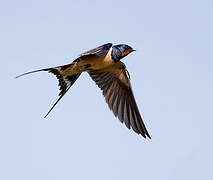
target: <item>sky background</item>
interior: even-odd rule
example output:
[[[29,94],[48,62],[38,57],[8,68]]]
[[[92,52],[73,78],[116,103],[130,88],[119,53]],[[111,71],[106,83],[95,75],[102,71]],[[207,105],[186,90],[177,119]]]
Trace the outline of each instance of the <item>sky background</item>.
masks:
[[[213,74],[213,57],[212,53],[213,45],[213,1],[207,0],[177,0],[127,1],[123,0],[91,1],[76,0],[46,1],[31,1],[25,0],[13,1],[0,1],[0,63],[1,67],[0,76],[1,85],[0,102],[1,109],[0,130],[0,179],[9,180],[15,179],[30,180],[85,179],[97,179],[102,180],[117,179],[128,180],[132,179],[167,180],[192,179],[196,180],[213,178],[213,114],[213,86],[212,82]],[[125,127],[110,111],[99,89],[86,73],[81,76],[75,84],[46,119],[43,118],[58,96],[58,83],[55,77],[45,72],[34,74],[17,79],[13,77],[25,72],[38,69],[71,63],[80,53],[109,42],[116,44],[125,43],[133,47],[137,51],[123,59],[131,75],[132,85],[136,100],[144,121],[152,139],[145,139]]]

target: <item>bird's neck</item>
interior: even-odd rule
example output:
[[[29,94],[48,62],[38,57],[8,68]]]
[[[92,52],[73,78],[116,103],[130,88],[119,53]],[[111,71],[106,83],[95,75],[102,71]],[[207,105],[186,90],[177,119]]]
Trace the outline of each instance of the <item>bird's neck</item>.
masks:
[[[115,47],[113,47],[112,50],[111,55],[114,62],[116,62],[120,61],[121,57],[122,57],[122,53],[119,48]]]

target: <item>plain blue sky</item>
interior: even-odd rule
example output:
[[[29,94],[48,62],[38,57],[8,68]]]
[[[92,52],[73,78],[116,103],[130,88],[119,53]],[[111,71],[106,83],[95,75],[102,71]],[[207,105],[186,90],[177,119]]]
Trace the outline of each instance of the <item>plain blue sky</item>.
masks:
[[[0,32],[1,91],[0,95],[1,101],[0,140],[1,144],[0,153],[0,179],[43,180],[72,179],[99,179],[103,180],[116,179],[128,180],[133,179],[165,180],[194,179],[213,179],[213,154],[213,117],[212,113],[213,101],[213,87],[212,83],[213,73],[213,57],[212,53],[213,45],[213,2],[209,0],[198,1],[194,0],[128,1],[123,0],[117,1],[112,0],[102,1],[65,0],[57,1],[0,1]],[[123,60],[126,64],[131,76],[133,88],[136,100],[152,139],[145,139],[129,130],[116,119],[106,104],[101,92],[85,72],[77,82],[47,118],[42,118],[57,98],[58,92],[58,82],[54,76],[44,72],[15,79],[14,77],[27,71],[71,63],[80,53],[108,42],[129,44],[137,50]]]

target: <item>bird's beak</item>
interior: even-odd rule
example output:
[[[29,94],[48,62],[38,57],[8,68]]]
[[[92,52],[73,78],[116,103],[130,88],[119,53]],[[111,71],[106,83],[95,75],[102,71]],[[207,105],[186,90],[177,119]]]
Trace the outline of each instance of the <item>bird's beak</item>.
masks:
[[[129,53],[136,51],[137,50],[131,49],[127,50],[128,54]]]
[[[127,51],[126,49],[122,55],[122,57],[124,57],[130,53],[136,50],[133,49],[128,49]]]

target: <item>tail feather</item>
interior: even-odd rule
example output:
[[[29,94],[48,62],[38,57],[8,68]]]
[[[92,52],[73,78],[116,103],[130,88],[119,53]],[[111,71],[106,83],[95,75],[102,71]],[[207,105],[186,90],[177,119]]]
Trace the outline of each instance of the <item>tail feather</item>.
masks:
[[[58,78],[59,80],[59,84],[61,92],[59,93],[59,97],[58,99],[51,108],[48,112],[44,117],[45,119],[48,115],[60,100],[66,93],[78,78],[81,74],[82,73],[80,73],[70,76],[66,76],[61,79],[62,78]]]
[[[78,78],[81,74],[81,73],[72,74],[71,72],[69,73],[62,73],[66,70],[71,71],[73,64],[73,63],[71,64],[50,68],[42,69],[28,72],[20,75],[15,78],[18,78],[25,75],[37,72],[43,71],[47,71],[55,75],[57,78],[59,82],[60,90],[59,97],[58,99],[51,108],[45,116],[45,119],[48,115],[56,105],[66,93]],[[65,74],[67,75],[64,75]],[[70,74],[72,75],[69,75]]]
[[[43,71],[47,71],[51,69],[52,68],[48,68],[46,69],[42,69],[28,72],[22,74],[15,77],[16,78],[18,78],[25,75],[37,72]]]

